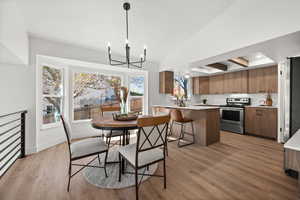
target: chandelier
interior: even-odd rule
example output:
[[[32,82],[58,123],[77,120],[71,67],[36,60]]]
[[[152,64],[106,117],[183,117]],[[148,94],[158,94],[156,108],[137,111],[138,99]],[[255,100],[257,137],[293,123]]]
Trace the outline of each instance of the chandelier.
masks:
[[[123,5],[123,7],[126,13],[126,34],[125,47],[125,51],[126,61],[122,61],[114,59],[112,59],[111,52],[111,47],[109,42],[108,45],[108,53],[110,66],[111,65],[115,66],[120,65],[127,65],[129,69],[130,65],[131,66],[138,68],[142,68],[143,66],[143,64],[146,60],[146,46],[144,46],[143,55],[142,53],[139,60],[131,61],[130,56],[130,47],[128,37],[128,11],[130,8],[130,3],[126,2]]]

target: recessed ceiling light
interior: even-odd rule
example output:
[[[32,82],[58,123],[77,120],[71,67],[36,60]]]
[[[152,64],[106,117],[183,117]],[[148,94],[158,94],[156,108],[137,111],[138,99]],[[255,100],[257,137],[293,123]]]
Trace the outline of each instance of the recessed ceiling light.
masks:
[[[256,59],[260,59],[264,57],[265,56],[260,53],[255,56]]]
[[[191,77],[189,76],[191,75],[187,74],[183,76],[187,79]]]

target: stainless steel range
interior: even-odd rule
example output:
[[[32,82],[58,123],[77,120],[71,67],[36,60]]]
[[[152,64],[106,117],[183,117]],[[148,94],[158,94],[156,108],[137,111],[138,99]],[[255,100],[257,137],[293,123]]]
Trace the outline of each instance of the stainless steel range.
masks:
[[[221,130],[223,130],[237,133],[244,134],[244,107],[251,104],[251,102],[250,98],[227,98],[226,101],[227,105],[221,105],[220,113],[221,117]]]

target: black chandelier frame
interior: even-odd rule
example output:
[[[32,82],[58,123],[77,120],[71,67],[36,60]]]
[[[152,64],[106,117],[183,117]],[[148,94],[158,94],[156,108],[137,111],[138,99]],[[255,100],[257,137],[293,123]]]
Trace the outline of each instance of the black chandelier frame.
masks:
[[[126,13],[126,40],[125,51],[126,61],[122,61],[114,59],[112,59],[111,50],[110,44],[108,44],[108,53],[109,61],[110,65],[114,66],[127,65],[128,68],[130,68],[130,66],[138,68],[142,68],[144,63],[146,62],[146,52],[147,50],[145,45],[143,52],[143,53],[140,58],[140,60],[132,61],[131,62],[130,55],[130,49],[128,37],[129,33],[128,35],[128,12],[130,9],[130,4],[129,2],[125,2],[123,5],[123,7]]]

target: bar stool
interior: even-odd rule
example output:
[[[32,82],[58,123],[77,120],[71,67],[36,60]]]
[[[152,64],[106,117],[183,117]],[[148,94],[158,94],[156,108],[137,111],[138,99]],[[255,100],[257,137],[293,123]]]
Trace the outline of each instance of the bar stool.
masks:
[[[170,128],[171,132],[169,133],[172,134],[172,130],[174,123],[179,125],[181,126],[180,133],[177,146],[180,147],[181,147],[193,144],[195,143],[195,139],[194,130],[193,120],[188,118],[183,117],[182,113],[179,109],[175,109],[171,111],[171,120],[172,120]],[[185,126],[190,123],[191,125],[192,132],[186,132],[185,130]],[[187,140],[186,141],[185,136],[188,135],[192,136],[192,140]],[[184,144],[181,143],[185,140]]]

